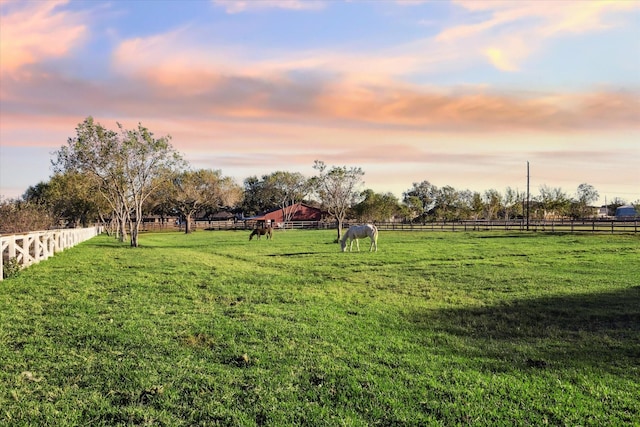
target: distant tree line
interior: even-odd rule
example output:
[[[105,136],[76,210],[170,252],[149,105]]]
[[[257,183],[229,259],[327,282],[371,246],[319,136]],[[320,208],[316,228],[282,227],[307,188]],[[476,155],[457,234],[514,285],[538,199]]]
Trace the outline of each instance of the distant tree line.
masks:
[[[525,194],[508,186],[503,194],[494,189],[478,192],[456,189],[450,186],[437,187],[426,180],[413,184],[399,199],[391,193],[377,193],[364,187],[364,172],[360,167],[330,166],[318,160],[313,164],[317,174],[309,179],[297,172],[277,171],[267,175],[247,177],[241,186],[218,170],[204,169],[194,170],[170,144],[171,136],[156,137],[140,124],[130,131],[117,124],[118,131],[110,130],[88,117],[76,127],[76,135],[68,139],[67,144],[55,152],[52,161],[54,173],[50,180],[28,188],[20,200],[0,200],[0,233],[13,233],[61,227],[87,226],[96,223],[107,224],[109,232],[122,241],[129,240],[132,247],[138,246],[138,236],[144,216],[157,215],[162,218],[179,217],[186,223],[185,232],[190,233],[189,225],[195,217],[210,217],[219,211],[228,211],[245,218],[280,208],[286,221],[295,214],[292,207],[301,202],[316,206],[327,212],[327,220],[336,222],[339,239],[345,220],[381,222],[393,220],[407,222],[513,219],[524,217],[528,206],[530,218],[541,219],[551,216],[581,218],[593,215],[591,204],[599,198],[597,190],[589,184],[581,184],[573,197],[559,188],[540,186],[540,194],[530,198],[528,205]],[[626,201],[616,198],[608,206],[611,214]]]

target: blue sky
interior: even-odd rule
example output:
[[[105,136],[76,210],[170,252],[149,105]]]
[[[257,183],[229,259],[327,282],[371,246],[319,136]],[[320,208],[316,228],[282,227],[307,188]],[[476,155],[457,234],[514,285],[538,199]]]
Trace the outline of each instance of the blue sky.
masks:
[[[139,121],[158,136],[171,135],[173,146],[196,168],[218,169],[241,184],[245,178],[285,170],[311,175],[316,158],[330,165],[363,167],[365,187],[402,196],[414,183],[427,180],[436,185],[476,191],[513,189],[526,190],[526,161],[531,164],[531,189],[534,196],[542,185],[561,188],[571,196],[585,182],[595,186],[603,200],[640,201],[640,1],[419,1],[307,0],[203,1],[4,1],[0,1],[0,196],[17,198],[30,186],[49,179],[51,153],[65,144],[79,122],[89,115],[112,130],[118,122],[132,129]]]

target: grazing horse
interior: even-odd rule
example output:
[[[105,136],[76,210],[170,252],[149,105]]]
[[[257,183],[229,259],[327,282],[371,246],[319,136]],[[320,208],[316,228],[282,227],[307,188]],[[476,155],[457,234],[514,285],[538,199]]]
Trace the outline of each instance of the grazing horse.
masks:
[[[252,231],[249,237],[249,240],[252,240],[253,236],[257,236],[257,239],[260,239],[262,235],[266,235],[267,240],[268,239],[272,239],[272,229],[271,227],[268,227],[264,228],[257,228]]]
[[[349,251],[352,251],[353,242],[355,240],[358,252],[359,250],[359,243],[358,239],[361,238],[369,237],[371,241],[370,250],[371,252],[375,247],[375,251],[377,251],[378,230],[376,226],[371,224],[367,224],[365,225],[354,225],[349,228],[342,238],[340,242],[342,252],[345,252],[347,247],[347,240],[350,240]]]

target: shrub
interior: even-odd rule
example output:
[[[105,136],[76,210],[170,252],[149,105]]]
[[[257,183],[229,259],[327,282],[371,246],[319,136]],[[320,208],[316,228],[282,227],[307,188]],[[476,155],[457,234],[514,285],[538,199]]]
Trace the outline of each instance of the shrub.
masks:
[[[19,200],[0,200],[0,233],[7,234],[21,233],[52,228],[54,223],[44,207],[38,204]]]
[[[14,257],[3,263],[3,278],[9,278],[14,277],[21,271],[21,266],[16,258]]]

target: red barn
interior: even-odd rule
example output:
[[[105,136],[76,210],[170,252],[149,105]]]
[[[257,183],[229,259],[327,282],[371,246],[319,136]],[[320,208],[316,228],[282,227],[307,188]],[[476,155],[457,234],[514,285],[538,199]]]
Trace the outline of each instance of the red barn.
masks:
[[[296,204],[285,208],[287,212],[293,212],[290,221],[300,222],[307,221],[315,221],[313,222],[321,221],[323,217],[323,212],[321,209],[301,203]],[[278,228],[284,221],[284,217],[283,210],[279,208],[263,215],[252,218],[251,219],[261,222],[269,223]]]

